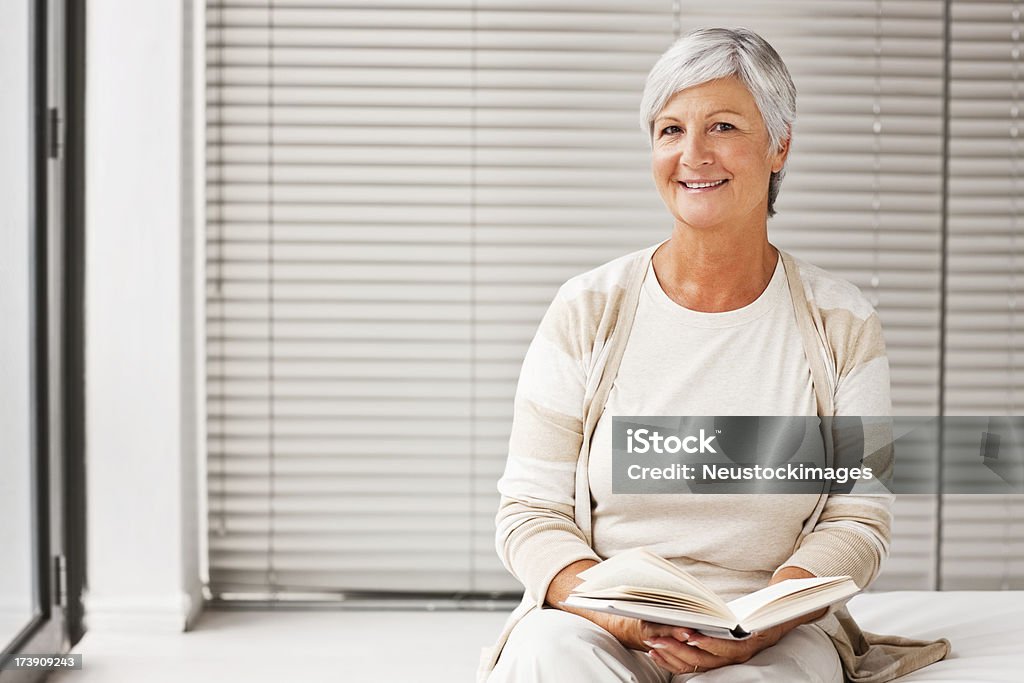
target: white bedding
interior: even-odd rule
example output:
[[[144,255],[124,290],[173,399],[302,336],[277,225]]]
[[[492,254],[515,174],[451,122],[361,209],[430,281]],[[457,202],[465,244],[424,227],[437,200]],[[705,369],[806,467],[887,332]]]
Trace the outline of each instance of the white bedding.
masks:
[[[849,602],[849,609],[861,626],[867,631],[930,639],[944,637],[952,643],[952,651],[947,659],[899,679],[900,683],[923,681],[955,683],[1024,682],[1024,591],[966,591],[932,592],[904,591],[859,595]]]

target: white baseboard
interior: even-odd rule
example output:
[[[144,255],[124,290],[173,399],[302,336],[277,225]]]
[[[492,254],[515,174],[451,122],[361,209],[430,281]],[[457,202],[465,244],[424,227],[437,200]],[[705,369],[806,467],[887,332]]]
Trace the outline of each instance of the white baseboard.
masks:
[[[205,606],[204,598],[203,597],[201,587],[197,584],[196,588],[198,592],[195,594],[184,593],[188,601],[188,607],[186,611],[186,619],[184,629],[186,631],[192,630],[198,618],[201,614]]]
[[[195,600],[186,592],[164,598],[155,596],[121,597],[84,596],[85,626],[88,631],[97,632],[164,634],[184,632],[190,628],[202,610],[202,602]]]

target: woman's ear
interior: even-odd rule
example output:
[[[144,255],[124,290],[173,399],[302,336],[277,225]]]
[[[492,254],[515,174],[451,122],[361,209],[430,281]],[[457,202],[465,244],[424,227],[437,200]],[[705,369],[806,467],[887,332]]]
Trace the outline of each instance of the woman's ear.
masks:
[[[789,128],[785,139],[781,142],[779,150],[772,156],[772,172],[777,173],[784,167],[790,147],[792,139],[792,135],[791,128]]]

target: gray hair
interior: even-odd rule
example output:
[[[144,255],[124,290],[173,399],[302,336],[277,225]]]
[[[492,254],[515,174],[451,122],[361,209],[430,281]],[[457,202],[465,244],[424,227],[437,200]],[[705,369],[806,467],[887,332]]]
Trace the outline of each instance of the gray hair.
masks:
[[[672,96],[682,90],[714,80],[731,76],[739,78],[752,94],[767,128],[771,153],[777,152],[790,135],[791,125],[796,117],[796,91],[787,67],[773,47],[759,35],[746,28],[701,28],[681,37],[660,57],[647,78],[641,105],[641,127],[647,135],[649,144],[653,144],[654,120]],[[768,196],[768,217],[775,215],[774,204],[786,170],[784,166],[780,171],[771,173]]]

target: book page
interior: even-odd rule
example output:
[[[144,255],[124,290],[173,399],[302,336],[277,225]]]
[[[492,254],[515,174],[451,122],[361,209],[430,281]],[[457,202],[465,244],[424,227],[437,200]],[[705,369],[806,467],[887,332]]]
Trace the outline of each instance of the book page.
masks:
[[[644,605],[622,601],[593,600],[571,594],[563,604],[570,606],[647,620],[652,622],[694,629],[713,637],[729,639],[738,639],[748,634],[741,633],[737,636],[735,622],[710,615],[693,613],[685,610],[661,608],[650,605]]]
[[[698,596],[723,617],[732,618],[726,602],[695,578],[666,560],[644,549],[634,549],[615,556],[578,574],[585,581],[574,589],[574,593],[589,594],[595,591],[631,587],[668,593],[683,597],[689,595]]]
[[[618,600],[623,600],[641,604],[648,604],[656,606],[684,609],[703,614],[716,614],[735,622],[734,615],[722,615],[719,606],[715,604],[710,604],[701,596],[683,594],[673,591],[667,591],[630,586],[620,586],[612,588],[581,592],[575,591],[570,595],[578,595],[593,599]]]
[[[786,580],[733,600],[726,604],[741,623],[755,612],[776,601],[780,601],[788,596],[819,587],[838,583],[850,577],[817,577],[819,578],[795,579]]]
[[[826,606],[852,596],[859,592],[859,588],[852,579],[834,584],[819,586],[807,591],[802,591],[764,606],[753,613],[743,623],[746,629],[752,631],[762,630],[771,626],[820,609]]]

